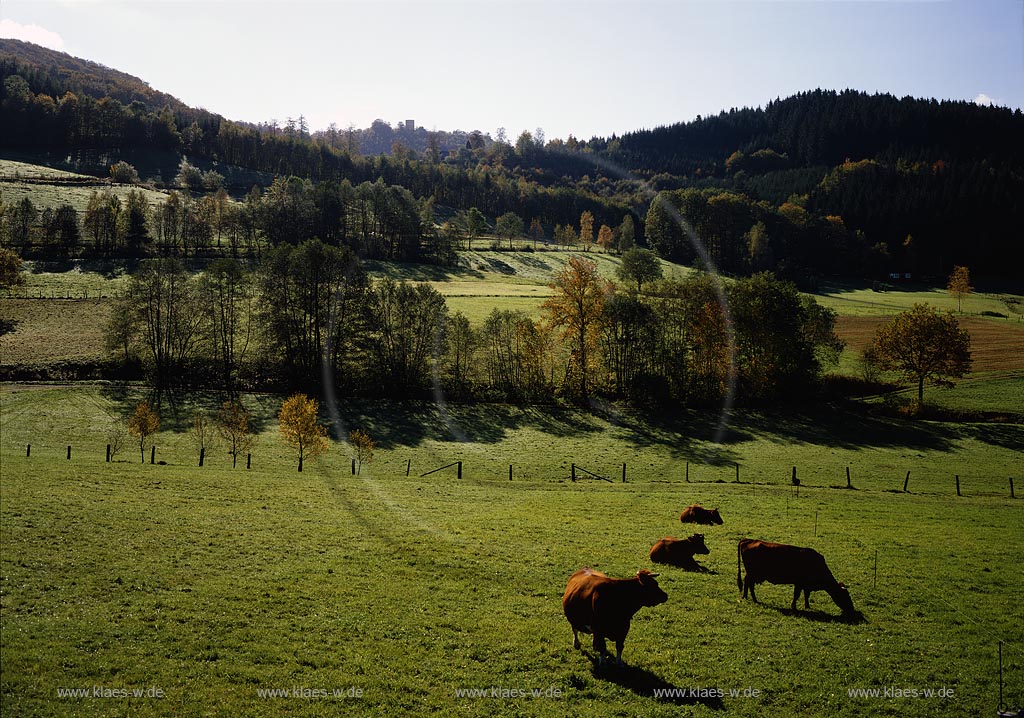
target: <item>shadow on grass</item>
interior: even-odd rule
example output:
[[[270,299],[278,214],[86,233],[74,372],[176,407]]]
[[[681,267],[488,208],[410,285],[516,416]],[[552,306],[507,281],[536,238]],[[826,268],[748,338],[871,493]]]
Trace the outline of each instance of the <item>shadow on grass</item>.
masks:
[[[856,625],[868,622],[864,614],[859,611],[850,616],[833,614],[817,609],[798,609],[794,610],[788,607],[782,607],[767,605],[762,602],[759,605],[788,617],[795,617],[808,621],[818,623],[848,625]]]
[[[364,268],[371,274],[390,277],[396,280],[419,281],[446,281],[469,278],[481,279],[485,276],[482,272],[462,265],[456,266],[404,263],[384,263],[374,260],[363,261]]]
[[[676,686],[656,674],[641,667],[626,665],[620,666],[611,661],[601,661],[597,655],[585,650],[585,653],[592,664],[592,675],[595,679],[610,682],[627,689],[639,696],[650,698],[662,702],[678,705],[703,705],[714,710],[722,710],[726,707],[720,696],[708,697],[697,694],[691,696],[689,688]]]
[[[961,426],[950,427],[934,423],[918,422],[875,416],[841,407],[827,407],[823,409],[802,409],[787,413],[749,410],[734,413],[735,430],[763,437],[777,443],[805,443],[832,448],[855,449],[867,447],[883,448],[896,447],[918,450],[949,451],[962,436]]]

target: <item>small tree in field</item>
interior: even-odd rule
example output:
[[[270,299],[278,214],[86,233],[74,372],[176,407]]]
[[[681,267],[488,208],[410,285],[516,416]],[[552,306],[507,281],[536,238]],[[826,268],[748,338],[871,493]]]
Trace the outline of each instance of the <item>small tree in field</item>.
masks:
[[[120,161],[111,165],[109,169],[111,179],[115,182],[127,184],[131,183],[136,184],[140,181],[136,168],[132,165],[124,161]]]
[[[250,414],[239,401],[227,400],[218,412],[217,421],[217,428],[220,435],[227,445],[227,453],[232,456],[232,467],[236,468],[238,456],[249,452],[255,441],[255,436],[251,433],[250,424]]]
[[[130,433],[126,423],[121,417],[112,421],[108,429],[107,436],[107,440],[110,447],[110,461],[114,461],[119,453],[124,449],[127,444]]]
[[[298,472],[302,471],[303,462],[306,457],[313,458],[326,452],[329,447],[326,428],[318,422],[318,401],[305,395],[297,393],[288,398],[283,404],[279,413],[279,430],[288,445],[298,450],[299,454]]]
[[[189,439],[195,448],[199,453],[201,466],[206,454],[209,450],[215,446],[217,437],[216,427],[208,415],[205,411],[199,410],[194,414],[191,426],[189,432]]]
[[[953,271],[949,278],[948,282],[947,289],[952,296],[957,299],[958,305],[958,313],[961,312],[961,300],[973,292],[973,288],[970,283],[969,271],[967,267],[963,266],[955,266]]]
[[[357,474],[361,472],[361,466],[364,462],[369,463],[372,459],[375,447],[375,443],[371,437],[362,429],[357,429],[349,432],[349,441],[355,453],[357,468]]]
[[[923,401],[923,389],[926,381],[940,386],[953,387],[950,379],[963,377],[971,368],[970,336],[950,313],[943,314],[926,304],[915,304],[911,310],[898,314],[887,324],[879,328],[870,348],[880,368],[900,372],[906,379],[916,380],[918,387],[918,405]]]
[[[138,438],[142,463],[145,463],[145,450],[148,444],[149,438],[159,430],[160,422],[159,416],[151,407],[148,401],[143,401],[138,405],[128,421],[128,429],[131,434]]]
[[[640,292],[643,283],[656,280],[662,278],[662,269],[661,264],[656,254],[649,250],[634,246],[623,254],[620,266],[617,270],[617,276],[624,281],[636,282],[638,294]]]

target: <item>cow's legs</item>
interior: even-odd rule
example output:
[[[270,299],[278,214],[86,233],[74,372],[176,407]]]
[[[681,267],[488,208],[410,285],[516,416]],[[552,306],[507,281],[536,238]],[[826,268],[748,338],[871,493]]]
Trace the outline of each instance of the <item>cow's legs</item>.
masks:
[[[755,587],[755,582],[748,577],[745,579],[744,588],[744,599],[746,596],[748,586],[749,588],[750,596],[754,603],[758,603],[758,599],[756,598]]]
[[[809,602],[810,589],[806,588],[804,590],[804,599],[805,609],[810,609]]]
[[[578,633],[576,628],[573,628],[573,649],[579,649],[581,645],[578,637]]]
[[[620,666],[624,665],[621,657],[624,645],[624,639],[616,640],[616,648],[617,654],[616,658],[617,662]]]
[[[602,659],[607,653],[605,638],[595,632],[593,638],[593,648],[599,655]]]
[[[792,601],[791,606],[791,610],[796,610],[796,604],[801,592],[802,588],[798,585],[794,585],[794,592]]]

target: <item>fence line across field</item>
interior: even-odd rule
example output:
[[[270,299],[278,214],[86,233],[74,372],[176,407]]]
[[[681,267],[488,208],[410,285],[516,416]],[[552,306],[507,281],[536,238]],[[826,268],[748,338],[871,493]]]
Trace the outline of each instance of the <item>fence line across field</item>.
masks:
[[[787,487],[787,482],[783,480],[758,481],[754,478],[740,482],[740,465],[737,461],[720,464],[705,464],[685,461],[681,480],[651,479],[651,483],[682,483],[694,485],[727,484],[755,487]],[[26,459],[74,461],[95,456],[97,460],[110,464],[115,458],[109,443],[90,444],[86,449],[83,445],[36,443],[25,443],[25,455]],[[956,473],[947,475],[949,495],[963,498],[1005,495],[1007,488],[997,489],[998,484],[1008,487],[1009,498],[1016,499],[1015,477],[978,476],[970,477]],[[800,473],[797,466],[791,466],[789,485],[793,496],[799,497],[799,489],[869,490],[911,494],[910,485],[912,470],[906,470],[901,487],[895,476],[891,488],[874,487],[863,489],[852,484],[851,466],[845,466],[845,484],[806,484],[806,472]],[[204,447],[189,453],[191,458],[183,461],[181,448],[175,448],[160,461],[165,464],[202,467],[209,464],[209,454]],[[597,467],[586,468],[572,461],[570,465],[570,473],[567,478],[574,482],[588,478],[615,483]],[[463,479],[465,460],[457,460],[418,474],[420,479],[456,466],[456,479]],[[514,479],[514,464],[508,463],[506,472],[502,469],[500,474],[491,467],[486,468],[488,476],[473,476],[481,480]],[[932,473],[927,480],[927,495],[944,495],[946,491],[935,491],[938,475]],[[404,458],[399,461],[401,474],[410,477],[412,458]],[[621,472],[621,483],[627,483],[627,462],[615,465],[614,472]],[[693,477],[698,466],[704,474],[717,472],[718,478],[702,480]],[[150,454],[148,463],[155,464],[158,444],[147,445]],[[969,493],[971,480],[981,484],[982,488]],[[136,449],[124,447],[115,453],[131,454]],[[733,481],[728,481],[722,476],[724,469],[728,470]],[[252,452],[247,454],[247,468],[251,468]],[[638,477],[634,468],[632,475],[633,480],[644,480],[642,475]],[[356,473],[355,458],[352,458],[352,474]],[[781,477],[786,473],[771,471],[773,475]],[[528,473],[520,470],[520,477]],[[553,470],[550,476],[558,476]],[[763,464],[759,469],[764,474]]]

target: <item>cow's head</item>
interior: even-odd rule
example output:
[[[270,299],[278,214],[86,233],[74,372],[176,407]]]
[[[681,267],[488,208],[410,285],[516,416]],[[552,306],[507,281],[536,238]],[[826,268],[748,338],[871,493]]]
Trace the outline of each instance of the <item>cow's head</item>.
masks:
[[[709,511],[710,516],[713,523],[718,525],[722,525],[723,521],[719,513],[718,507],[714,509]]]
[[[844,617],[851,618],[857,617],[859,613],[854,607],[847,587],[842,583],[837,583],[837,588],[831,594],[832,598],[843,613]]]
[[[645,606],[655,606],[667,601],[668,597],[666,593],[662,590],[655,579],[658,574],[655,574],[646,569],[641,569],[637,574],[637,579],[641,589],[641,603]]]
[[[686,540],[692,550],[693,554],[708,555],[710,552],[707,546],[706,546],[703,534],[694,534]]]

